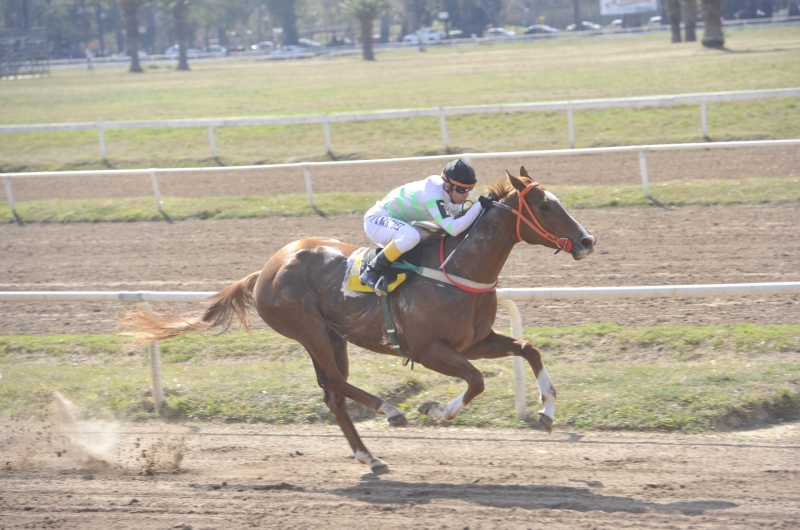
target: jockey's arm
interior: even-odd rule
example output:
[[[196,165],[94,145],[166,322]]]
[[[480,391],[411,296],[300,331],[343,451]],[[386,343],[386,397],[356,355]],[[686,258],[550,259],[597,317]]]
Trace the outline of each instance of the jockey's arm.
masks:
[[[425,201],[425,205],[434,221],[446,231],[450,235],[457,236],[469,227],[478,216],[482,209],[479,203],[475,204],[467,210],[465,214],[455,219],[447,210],[444,201],[440,199]]]

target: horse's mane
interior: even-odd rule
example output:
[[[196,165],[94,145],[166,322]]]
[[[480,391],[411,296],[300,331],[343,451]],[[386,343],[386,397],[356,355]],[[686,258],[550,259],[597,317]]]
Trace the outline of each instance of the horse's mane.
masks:
[[[510,182],[506,179],[499,179],[492,182],[487,185],[486,191],[493,194],[499,199],[504,197],[514,191],[514,189]]]

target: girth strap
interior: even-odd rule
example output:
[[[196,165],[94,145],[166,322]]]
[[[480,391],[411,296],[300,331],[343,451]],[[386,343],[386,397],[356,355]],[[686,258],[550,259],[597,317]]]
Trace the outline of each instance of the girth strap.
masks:
[[[403,366],[405,366],[411,361],[411,368],[413,371],[414,364],[413,360],[406,356],[399,343],[392,317],[389,302],[389,294],[383,296],[379,296],[386,329],[392,348],[397,356],[404,357]]]

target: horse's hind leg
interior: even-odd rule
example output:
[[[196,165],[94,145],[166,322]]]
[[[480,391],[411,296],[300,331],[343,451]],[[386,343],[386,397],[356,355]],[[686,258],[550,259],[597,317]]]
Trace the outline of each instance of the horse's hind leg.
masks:
[[[359,436],[346,407],[346,399],[340,395],[325,389],[324,394],[324,400],[344,434],[354,453],[354,457],[362,463],[369,465],[373,473],[380,474],[389,472],[388,466],[379,459],[373,457],[363,443]],[[346,380],[349,374],[349,362],[347,354],[347,342],[339,336],[329,333],[334,350],[334,358],[339,371]]]

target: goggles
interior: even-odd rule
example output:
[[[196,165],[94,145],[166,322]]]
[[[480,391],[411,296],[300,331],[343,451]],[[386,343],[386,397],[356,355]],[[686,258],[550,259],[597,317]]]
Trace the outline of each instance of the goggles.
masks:
[[[449,183],[451,187],[456,193],[463,194],[467,193],[474,188],[475,184],[468,185],[464,185],[461,183],[452,180],[448,178],[442,172],[442,178],[448,183]]]

